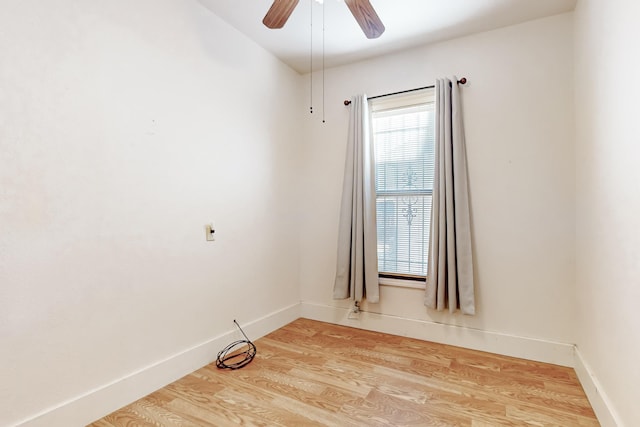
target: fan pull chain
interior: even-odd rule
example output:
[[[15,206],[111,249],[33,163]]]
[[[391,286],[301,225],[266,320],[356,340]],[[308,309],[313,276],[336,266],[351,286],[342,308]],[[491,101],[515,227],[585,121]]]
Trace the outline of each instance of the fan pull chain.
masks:
[[[325,4],[323,1],[322,6],[322,122],[325,123]]]
[[[309,0],[310,6],[310,113],[313,114],[313,0]]]

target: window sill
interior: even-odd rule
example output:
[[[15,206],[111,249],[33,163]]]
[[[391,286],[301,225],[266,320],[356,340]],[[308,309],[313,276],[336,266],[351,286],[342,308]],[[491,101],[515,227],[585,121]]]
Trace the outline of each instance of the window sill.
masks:
[[[392,278],[379,277],[379,286],[387,286],[407,288],[420,289],[426,289],[426,283],[422,281],[409,280],[405,280]]]

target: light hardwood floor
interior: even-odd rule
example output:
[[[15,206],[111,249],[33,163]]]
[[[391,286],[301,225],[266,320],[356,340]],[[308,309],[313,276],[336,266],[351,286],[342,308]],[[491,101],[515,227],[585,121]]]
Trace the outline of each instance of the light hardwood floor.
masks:
[[[594,414],[573,369],[335,325],[299,318],[290,324],[256,341],[257,356],[250,365],[235,371],[218,370],[213,363],[93,423],[92,427],[147,426],[385,426],[599,426]]]

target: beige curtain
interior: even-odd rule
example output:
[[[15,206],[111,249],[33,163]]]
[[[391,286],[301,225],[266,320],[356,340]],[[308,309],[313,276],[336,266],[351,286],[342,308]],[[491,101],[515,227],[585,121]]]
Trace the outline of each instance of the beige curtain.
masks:
[[[367,98],[363,95],[352,97],[347,145],[339,228],[337,264],[333,295],[335,299],[345,299],[349,298],[359,303],[364,297],[370,302],[377,303],[379,299],[376,216],[375,179],[375,162],[373,148],[369,138],[369,115]]]
[[[435,170],[431,222],[431,231],[425,301],[427,307],[443,311],[448,306],[450,313],[459,308],[463,314],[475,315],[474,283],[469,204],[467,169],[460,94],[456,78],[452,86],[450,79],[437,79],[436,86]]]

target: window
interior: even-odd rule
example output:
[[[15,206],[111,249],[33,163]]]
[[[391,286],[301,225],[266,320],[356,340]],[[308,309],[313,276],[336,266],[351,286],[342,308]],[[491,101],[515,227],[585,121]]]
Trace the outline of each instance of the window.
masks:
[[[422,280],[426,278],[434,168],[434,128],[435,110],[433,88],[422,91],[371,100],[372,137],[375,151],[375,170],[377,228],[378,240],[377,251],[381,283],[385,284],[385,279]]]

